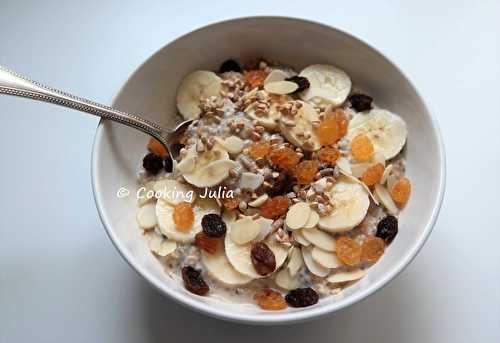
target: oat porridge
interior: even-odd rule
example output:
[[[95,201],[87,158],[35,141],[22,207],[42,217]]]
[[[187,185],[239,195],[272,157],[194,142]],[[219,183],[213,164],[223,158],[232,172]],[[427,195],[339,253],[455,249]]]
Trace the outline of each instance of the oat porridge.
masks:
[[[186,76],[177,88],[177,107],[183,119],[195,119],[180,142],[183,146],[179,160],[172,162],[163,146],[153,138],[148,145],[149,152],[143,159],[143,170],[139,174],[138,208],[137,221],[152,252],[164,266],[166,273],[180,282],[191,293],[259,307],[265,310],[282,310],[288,307],[311,307],[321,298],[337,293],[365,276],[368,268],[379,260],[398,232],[398,215],[409,199],[412,184],[405,176],[404,159],[401,152],[406,143],[407,129],[405,122],[396,114],[376,106],[372,97],[352,87],[350,76],[333,65],[310,65],[297,74],[291,67],[260,59],[242,66],[234,60],[225,61],[218,72],[195,71]]]

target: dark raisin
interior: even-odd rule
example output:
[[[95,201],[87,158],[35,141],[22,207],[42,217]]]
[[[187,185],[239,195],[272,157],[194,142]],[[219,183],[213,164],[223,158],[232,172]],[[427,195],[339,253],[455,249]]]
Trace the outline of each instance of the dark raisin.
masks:
[[[169,155],[164,161],[164,167],[166,172],[171,173],[173,170],[173,162],[171,157]]]
[[[203,216],[201,224],[203,231],[207,236],[212,237],[222,237],[226,233],[227,229],[226,225],[219,214],[211,213]]]
[[[153,153],[149,153],[144,157],[143,162],[143,168],[149,173],[155,175],[163,168],[163,161],[161,157]]]
[[[222,73],[232,71],[237,72],[241,72],[242,70],[239,64],[235,61],[231,59],[228,60],[224,62],[223,62],[219,69],[219,72]]]
[[[368,110],[372,108],[372,103],[373,99],[369,96],[364,94],[352,94],[349,98],[352,107],[358,112],[360,112]]]
[[[308,287],[306,288],[300,288],[290,291],[285,297],[285,299],[290,306],[295,307],[307,307],[315,304],[318,302],[319,298],[318,294],[312,288]]]
[[[254,267],[258,274],[263,276],[267,275],[271,273],[275,270],[276,266],[276,261],[275,256],[271,249],[263,242],[257,242],[252,246],[251,253],[251,257],[252,263]]]
[[[208,293],[209,287],[203,279],[201,275],[201,271],[196,269],[191,266],[186,266],[182,268],[182,276],[185,288],[192,293],[199,295],[204,295]]]
[[[295,76],[288,78],[285,80],[290,81],[295,83],[298,85],[298,89],[293,93],[296,93],[302,91],[310,87],[310,83],[307,78],[300,76]]]
[[[394,239],[398,232],[398,219],[395,217],[391,215],[387,215],[386,217],[381,220],[380,221],[377,226],[377,229],[376,236],[384,240],[387,244],[391,243],[393,239]]]
[[[272,184],[271,188],[267,191],[268,195],[273,196],[285,195],[286,194],[292,191],[293,185],[292,179],[291,178],[288,174],[281,172],[280,172],[278,176],[272,180]]]

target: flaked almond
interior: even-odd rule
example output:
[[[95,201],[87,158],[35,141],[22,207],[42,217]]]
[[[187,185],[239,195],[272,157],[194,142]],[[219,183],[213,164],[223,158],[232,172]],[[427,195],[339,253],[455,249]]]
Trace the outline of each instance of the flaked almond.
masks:
[[[254,200],[248,203],[249,206],[254,207],[256,208],[261,206],[269,197],[267,194],[262,194],[262,195],[258,197]]]
[[[324,277],[328,275],[331,269],[324,267],[315,261],[312,256],[312,247],[305,247],[301,249],[304,262],[309,271],[313,274],[320,277]]]
[[[150,250],[156,254],[160,256],[166,256],[170,254],[176,250],[177,246],[176,242],[165,238],[160,234],[155,231],[150,235],[149,246]]]
[[[196,156],[188,156],[184,158],[176,165],[176,169],[182,174],[186,173],[190,173],[194,170],[196,162]]]
[[[326,268],[336,268],[342,266],[342,263],[338,258],[335,253],[327,251],[324,250],[317,247],[313,247],[311,254],[313,259],[319,264]]]
[[[385,167],[384,172],[380,181],[380,184],[384,185],[387,181],[390,174],[391,176],[391,173],[393,169],[393,165],[391,164],[390,164]]]
[[[230,232],[230,237],[233,242],[237,244],[242,245],[247,243],[255,239],[259,234],[261,229],[259,224],[250,217],[245,217],[230,224],[231,229]]]
[[[275,275],[275,283],[280,287],[286,290],[292,290],[298,288],[300,284],[298,278],[292,276],[287,268],[285,268],[281,270]]]
[[[327,280],[330,283],[339,283],[352,281],[360,279],[366,275],[366,271],[361,269],[354,269],[356,270],[348,271],[340,271],[328,277]]]
[[[387,209],[390,214],[397,214],[398,212],[398,208],[392,199],[392,198],[388,190],[383,186],[379,184],[375,184],[374,192],[375,196],[379,199],[383,206]]]
[[[335,251],[335,239],[329,234],[325,232],[315,228],[309,229],[303,229],[302,234],[306,240],[310,242],[314,245],[326,251],[333,252]]]
[[[288,228],[294,230],[302,228],[307,222],[311,212],[311,209],[307,203],[303,202],[298,202],[290,207],[287,213],[286,217],[285,222]]]
[[[152,204],[148,203],[141,207],[138,212],[137,217],[137,221],[140,228],[145,229],[149,229],[153,228],[157,225],[156,208],[155,204]]]
[[[343,157],[337,159],[336,164],[340,170],[349,175],[352,175],[351,165],[347,158]]]
[[[289,81],[274,81],[276,82],[271,82],[264,85],[264,89],[269,93],[282,95],[289,94],[294,92],[298,89],[298,85],[296,83]]]
[[[319,215],[316,211],[312,210],[311,210],[310,214],[305,225],[302,227],[308,229],[313,228],[318,224],[319,220]]]
[[[289,255],[289,260],[287,266],[289,272],[292,277],[295,276],[302,266],[303,264],[303,260],[301,250],[299,247],[292,247],[292,248]]]
[[[373,164],[369,163],[354,163],[356,164],[351,164],[351,172],[354,177],[359,178],[363,175],[363,173]]]
[[[292,233],[292,237],[295,241],[304,246],[309,246],[311,243],[303,236],[302,231],[303,230],[294,230]]]
[[[283,71],[278,69],[274,69],[276,70],[271,71],[268,75],[264,81],[264,85],[268,84],[269,83],[281,81],[283,81],[289,76]]]
[[[240,138],[236,136],[230,136],[223,140],[219,137],[215,137],[215,140],[232,155],[234,155],[238,154],[243,150],[244,146],[244,141]]]
[[[264,179],[262,175],[249,172],[243,172],[241,175],[239,183],[239,187],[242,189],[247,189],[254,190],[258,188],[263,183]]]

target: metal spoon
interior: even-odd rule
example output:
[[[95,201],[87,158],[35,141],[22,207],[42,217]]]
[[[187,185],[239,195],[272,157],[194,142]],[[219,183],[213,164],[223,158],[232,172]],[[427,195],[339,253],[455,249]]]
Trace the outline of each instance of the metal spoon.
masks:
[[[159,140],[168,150],[172,158],[176,159],[179,154],[180,146],[178,143],[180,137],[192,122],[192,120],[182,122],[173,130],[163,128],[156,124],[133,114],[126,113],[98,103],[66,93],[31,80],[5,68],[0,65],[0,93],[53,103],[62,106],[67,107],[91,114],[126,125],[139,130]]]

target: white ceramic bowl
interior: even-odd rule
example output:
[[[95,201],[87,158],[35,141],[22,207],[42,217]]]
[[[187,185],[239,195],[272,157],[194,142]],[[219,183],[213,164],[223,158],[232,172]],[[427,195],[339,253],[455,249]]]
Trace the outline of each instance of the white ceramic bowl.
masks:
[[[215,317],[239,322],[264,324],[289,323],[314,318],[337,311],[368,296],[389,282],[413,259],[428,237],[436,220],[442,200],[445,186],[445,162],[444,151],[436,121],[408,78],[392,63],[378,51],[350,35],[325,25],[299,19],[276,17],[250,17],[216,23],[187,34],[165,46],[136,70],[117,95],[113,105],[117,108],[133,113],[138,113],[167,127],[171,127],[181,119],[176,116],[175,94],[180,81],[189,72],[199,69],[217,70],[220,63],[229,58],[244,59],[261,56],[289,64],[297,70],[311,64],[321,63],[334,64],[347,72],[356,86],[368,92],[378,105],[401,115],[408,125],[409,135],[406,149],[407,173],[413,185],[412,197],[400,217],[400,232],[379,262],[370,268],[367,276],[339,296],[326,298],[310,308],[292,309],[275,313],[262,311],[253,306],[245,306],[222,303],[208,297],[196,297],[184,290],[183,286],[168,277],[161,265],[149,251],[136,223],[136,200],[134,194],[137,173],[149,138],[139,132],[111,122],[101,121],[95,137],[92,160],[92,183],[98,211],[109,236],[126,261],[141,275],[162,293],[195,310]],[[131,196],[119,199],[116,194],[122,186],[132,190]]]

